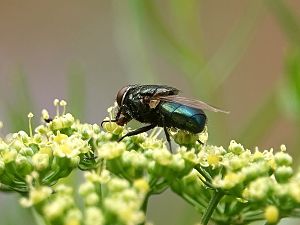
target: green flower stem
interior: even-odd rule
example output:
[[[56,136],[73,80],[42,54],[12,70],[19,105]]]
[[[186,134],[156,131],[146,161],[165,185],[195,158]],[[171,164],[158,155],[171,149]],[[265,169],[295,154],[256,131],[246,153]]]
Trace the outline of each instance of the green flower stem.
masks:
[[[151,192],[151,194],[159,194],[163,192],[169,187],[167,182],[165,181],[164,181],[160,183],[155,185],[152,189]]]
[[[158,177],[151,177],[149,183],[151,189],[155,186],[159,179]]]
[[[201,166],[196,166],[195,169],[199,172],[201,176],[203,176],[205,180],[204,180],[200,178],[203,183],[208,187],[214,189],[213,185],[211,184],[211,180],[212,180],[210,176],[206,171],[201,168]]]
[[[202,217],[200,225],[207,225],[209,220],[210,219],[212,214],[217,206],[221,199],[224,195],[224,193],[223,192],[219,190],[215,190],[213,196],[210,201],[206,211],[205,212]]]
[[[45,218],[44,218],[36,211],[34,207],[31,209],[34,220],[37,225],[49,225],[49,222],[46,221]]]
[[[275,223],[271,223],[265,222],[265,225],[276,225],[280,222],[279,221]]]
[[[3,192],[12,192],[13,190],[7,185],[0,183],[0,191]]]
[[[195,207],[199,209],[202,208],[206,208],[206,204],[202,202],[200,202],[189,196],[188,194],[183,193],[179,195],[184,199],[190,204]]]
[[[144,213],[146,217],[147,210],[148,202],[148,201],[151,195],[152,194],[147,194],[145,197],[143,204],[141,208],[141,209]],[[138,225],[145,225],[145,222],[147,221],[145,221],[142,223]]]

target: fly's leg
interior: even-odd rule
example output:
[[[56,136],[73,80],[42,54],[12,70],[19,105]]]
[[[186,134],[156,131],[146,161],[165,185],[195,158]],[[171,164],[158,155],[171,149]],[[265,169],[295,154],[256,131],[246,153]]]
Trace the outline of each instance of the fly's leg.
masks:
[[[117,120],[116,119],[113,119],[109,120],[104,120],[101,122],[101,126],[103,129],[103,124],[109,122],[117,122]]]
[[[202,141],[198,140],[197,141],[200,145],[204,145],[204,143]]]
[[[119,142],[125,138],[126,137],[132,136],[148,131],[152,129],[158,125],[154,124],[150,124],[150,125],[139,128],[135,130],[129,132],[120,138],[118,139],[118,143]]]
[[[162,117],[163,128],[166,136],[167,141],[169,145],[170,151],[172,154],[172,149],[170,135],[168,131],[166,126],[165,125],[164,117]]]
[[[167,141],[169,145],[170,151],[172,154],[172,149],[170,135],[168,131],[166,126],[163,126],[164,131],[166,136]]]

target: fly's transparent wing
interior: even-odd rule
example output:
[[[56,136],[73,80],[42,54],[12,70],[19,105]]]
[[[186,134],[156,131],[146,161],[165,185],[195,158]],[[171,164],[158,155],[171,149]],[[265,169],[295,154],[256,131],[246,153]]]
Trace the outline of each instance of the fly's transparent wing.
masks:
[[[204,102],[197,100],[195,100],[180,96],[176,95],[170,95],[168,96],[159,96],[155,98],[157,99],[169,102],[175,102],[184,105],[194,108],[198,108],[203,110],[207,110],[215,112],[220,112],[228,114],[230,112],[222,110],[212,106]]]

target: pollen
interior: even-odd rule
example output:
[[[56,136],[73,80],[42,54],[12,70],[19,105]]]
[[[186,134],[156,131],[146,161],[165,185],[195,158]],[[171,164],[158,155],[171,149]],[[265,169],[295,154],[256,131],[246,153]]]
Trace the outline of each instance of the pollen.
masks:
[[[207,161],[209,165],[216,166],[218,165],[221,159],[219,155],[211,154],[207,156]]]
[[[61,152],[62,152],[66,155],[68,155],[72,153],[72,149],[66,144],[64,144],[60,146]]]
[[[149,185],[145,179],[137,179],[139,180],[135,180],[134,183],[134,187],[143,193],[147,193],[148,192],[150,187],[149,186]]]
[[[64,134],[56,134],[58,135],[54,137],[53,140],[57,143],[59,144],[64,140],[68,138],[68,136]]]

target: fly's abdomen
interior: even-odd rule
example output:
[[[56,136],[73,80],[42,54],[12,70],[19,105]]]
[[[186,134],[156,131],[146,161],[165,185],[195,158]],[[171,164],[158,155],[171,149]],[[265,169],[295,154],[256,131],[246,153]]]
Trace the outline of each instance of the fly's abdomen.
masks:
[[[202,132],[205,126],[206,122],[206,116],[204,112],[200,109],[198,109],[183,105],[178,103],[170,102],[161,102],[159,106],[161,114],[163,115],[165,123],[165,126],[169,127],[173,127],[181,129],[186,130],[193,133],[198,133]]]

